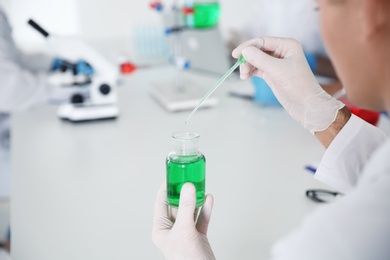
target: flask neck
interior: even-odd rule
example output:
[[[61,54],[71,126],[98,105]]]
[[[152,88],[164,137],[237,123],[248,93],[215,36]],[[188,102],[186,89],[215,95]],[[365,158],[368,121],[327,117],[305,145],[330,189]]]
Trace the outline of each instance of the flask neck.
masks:
[[[172,135],[173,145],[174,151],[176,155],[182,156],[193,155],[198,153],[198,142],[200,137],[201,136],[195,133],[181,132],[179,132]]]

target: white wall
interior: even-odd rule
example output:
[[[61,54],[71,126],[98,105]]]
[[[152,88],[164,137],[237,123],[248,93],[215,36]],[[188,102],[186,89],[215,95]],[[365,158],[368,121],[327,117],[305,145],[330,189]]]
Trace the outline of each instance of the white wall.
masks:
[[[157,25],[161,24],[161,18],[159,14],[149,8],[149,1],[143,0],[79,0],[82,30],[88,38],[112,37],[116,38],[128,35],[129,29],[133,26]],[[246,23],[252,12],[253,5],[263,0],[242,0],[238,1],[230,0],[220,0],[222,15],[220,22],[221,29],[225,31],[231,28],[241,28]],[[167,0],[162,2],[168,4],[173,0]]]
[[[63,34],[80,34],[88,40],[118,40],[123,39],[127,42],[131,42],[132,32],[135,27],[145,27],[161,26],[161,15],[150,9],[148,0],[2,0],[5,1],[10,1],[10,16],[14,31],[15,40],[26,50],[42,49],[44,41],[42,37],[26,25],[27,18],[32,17],[49,31],[54,33]],[[253,5],[263,0],[242,0],[238,1],[226,0],[220,0],[222,15],[220,22],[220,27],[225,38],[227,33],[231,28],[240,30],[247,21],[251,14]],[[174,0],[167,0],[162,2],[168,4]]]
[[[78,0],[9,0],[9,18],[14,31],[13,33],[15,41],[24,49],[28,51],[36,50],[37,49],[42,50],[45,48],[44,43],[44,38],[34,30],[27,24],[27,20],[31,18],[34,20],[50,33],[68,35],[80,34],[80,28]]]
[[[240,30],[244,28],[247,24],[254,14],[254,7],[258,7],[259,3],[267,1],[274,1],[272,0],[220,0],[221,7],[222,11],[220,22],[220,26],[224,33],[231,29]]]
[[[149,8],[148,1],[142,0],[143,1],[135,0],[81,0],[79,2],[81,26],[84,36],[90,39],[115,38],[119,38],[128,37],[133,26],[138,25],[157,25],[161,24],[161,17],[155,12]]]

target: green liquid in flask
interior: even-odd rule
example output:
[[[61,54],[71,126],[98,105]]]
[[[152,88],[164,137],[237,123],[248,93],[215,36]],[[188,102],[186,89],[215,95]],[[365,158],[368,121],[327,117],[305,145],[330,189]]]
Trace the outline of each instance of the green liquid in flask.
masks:
[[[176,156],[173,158],[168,157],[166,161],[167,179],[167,190],[168,204],[173,207],[177,208],[179,204],[180,194],[181,189],[184,184],[188,182],[193,183],[196,189],[196,206],[197,208],[202,206],[204,202],[205,196],[205,158],[201,153],[196,155],[180,156]]]
[[[187,26],[194,28],[210,28],[215,26],[218,22],[221,12],[219,3],[195,3],[193,6],[194,13],[185,17],[186,22]]]

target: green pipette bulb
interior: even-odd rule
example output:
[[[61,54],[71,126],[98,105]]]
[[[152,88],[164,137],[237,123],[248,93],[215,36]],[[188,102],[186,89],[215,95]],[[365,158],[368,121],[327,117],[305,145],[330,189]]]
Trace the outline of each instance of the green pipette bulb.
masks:
[[[236,63],[223,75],[220,79],[205,95],[200,101],[196,107],[195,107],[186,120],[185,123],[186,124],[188,123],[192,116],[198,109],[208,98],[222,83],[239,65],[246,62],[245,58],[241,55],[240,55]]]

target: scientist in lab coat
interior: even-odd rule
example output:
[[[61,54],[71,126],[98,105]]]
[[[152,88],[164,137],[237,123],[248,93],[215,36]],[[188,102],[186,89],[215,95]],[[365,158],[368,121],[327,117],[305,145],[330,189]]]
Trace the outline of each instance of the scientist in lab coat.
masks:
[[[346,195],[339,199],[322,207],[306,217],[300,226],[273,246],[271,253],[271,259],[390,259],[390,140],[382,131],[350,113],[345,106],[322,90],[312,73],[305,58],[301,45],[296,40],[268,37],[263,37],[250,40],[239,45],[232,53],[236,59],[241,53],[248,62],[240,67],[241,78],[246,79],[254,75],[264,78],[289,114],[315,136],[327,148],[314,178],[332,186]],[[390,0],[318,0],[321,30],[325,45],[349,99],[357,105],[369,109],[390,112]],[[208,194],[198,223],[194,222],[193,214],[195,207],[195,187],[190,183],[183,185],[177,218],[174,223],[167,217],[166,198],[166,189],[162,187],[157,196],[153,228],[153,240],[167,259],[216,259],[207,237],[207,231],[213,204],[213,197]]]
[[[70,96],[77,90],[70,88],[64,88],[63,86],[50,84],[48,72],[53,68],[54,61],[59,60],[44,54],[26,54],[20,51],[15,44],[12,37],[12,31],[6,15],[6,1],[0,0],[0,198],[5,199],[9,199],[10,189],[10,154],[9,149],[10,141],[10,133],[9,122],[11,113],[28,109],[35,106],[44,104],[51,100],[58,102],[69,100]]]

